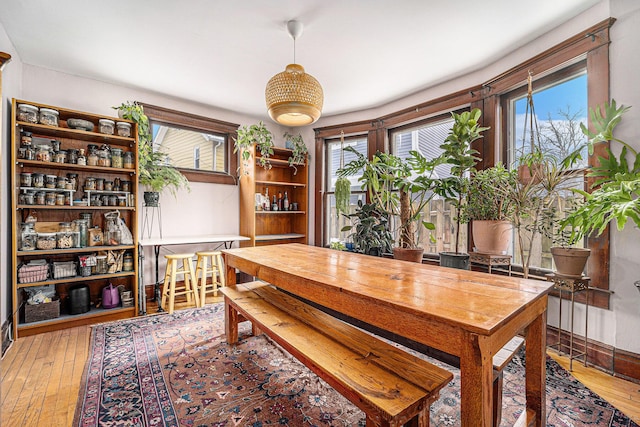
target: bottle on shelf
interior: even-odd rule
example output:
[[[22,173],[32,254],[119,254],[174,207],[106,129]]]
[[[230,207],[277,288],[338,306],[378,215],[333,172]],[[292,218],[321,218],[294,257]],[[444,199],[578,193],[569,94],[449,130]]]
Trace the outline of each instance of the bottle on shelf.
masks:
[[[285,190],[284,194],[283,205],[283,210],[287,211],[288,209],[289,211],[289,202],[287,193]]]
[[[263,210],[268,211],[270,210],[270,204],[269,191],[267,186],[265,189],[265,194]]]
[[[277,204],[278,206],[278,210],[283,210],[283,199],[282,194],[280,191],[278,194]]]
[[[271,209],[273,211],[278,211],[278,203],[276,197],[276,195],[273,196],[273,201]]]

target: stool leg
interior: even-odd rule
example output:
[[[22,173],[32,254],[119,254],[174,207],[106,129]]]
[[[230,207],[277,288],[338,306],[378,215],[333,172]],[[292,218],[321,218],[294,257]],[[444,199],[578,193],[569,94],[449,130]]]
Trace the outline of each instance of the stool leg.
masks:
[[[168,313],[172,315],[174,310],[175,296],[176,280],[177,260],[172,258],[171,263],[170,285],[169,292],[169,302]]]
[[[200,289],[200,303],[202,308],[206,303],[206,294],[207,280],[208,260],[208,256],[203,256],[199,258],[201,270],[200,273],[201,273],[199,285]]]
[[[169,292],[169,291],[171,264],[172,261],[168,260],[167,265],[165,270],[165,274],[162,291],[162,295],[160,308],[164,308],[166,303],[166,299]]]
[[[200,307],[199,297],[197,290],[197,286],[194,279],[194,272],[192,260],[193,259],[189,258],[184,260],[184,271],[185,269],[184,277],[188,300],[190,303],[190,297],[193,293],[194,302],[196,307]]]
[[[225,272],[223,260],[221,254],[217,254],[219,255],[216,255],[218,274],[219,280],[219,286],[221,287],[225,287],[226,285],[224,272]],[[215,290],[215,294],[217,297],[217,286]]]

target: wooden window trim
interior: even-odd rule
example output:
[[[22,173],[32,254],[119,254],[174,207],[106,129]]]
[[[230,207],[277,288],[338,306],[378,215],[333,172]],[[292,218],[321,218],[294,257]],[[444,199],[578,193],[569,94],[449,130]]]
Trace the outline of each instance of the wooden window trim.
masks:
[[[237,131],[240,125],[232,123],[184,112],[169,109],[149,104],[142,103],[145,114],[149,117],[150,121],[166,124],[199,132],[204,131],[224,135],[227,139],[227,151],[225,154],[228,161],[229,173],[178,168],[190,182],[200,182],[221,184],[236,185],[237,181],[235,173],[238,167],[237,158],[233,151],[233,141],[237,136]]]

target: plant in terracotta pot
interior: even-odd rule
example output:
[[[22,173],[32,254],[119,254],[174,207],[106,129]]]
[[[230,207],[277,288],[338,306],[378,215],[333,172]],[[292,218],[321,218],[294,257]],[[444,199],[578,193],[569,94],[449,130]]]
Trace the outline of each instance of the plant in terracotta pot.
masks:
[[[180,188],[190,189],[188,180],[183,174],[169,163],[168,155],[158,149],[154,149],[150,129],[148,117],[144,113],[143,107],[140,103],[128,101],[115,108],[121,117],[136,122],[138,129],[138,145],[139,183],[147,189],[144,194],[145,206],[158,206],[159,195],[167,187],[175,197]]]
[[[494,166],[477,172],[470,179],[467,201],[462,207],[460,213],[463,222],[472,221],[472,233],[475,250],[482,253],[503,254],[510,248],[512,233],[512,225],[509,218],[513,209],[513,202],[508,193],[501,192],[498,188],[516,185],[516,171],[507,169],[500,163]]]
[[[460,251],[460,228],[465,218],[459,213],[466,203],[470,184],[469,175],[474,172],[476,163],[480,160],[478,151],[471,147],[472,142],[482,137],[481,133],[489,128],[480,126],[481,109],[476,108],[470,111],[466,111],[459,114],[451,112],[454,122],[444,143],[439,147],[443,149],[442,157],[446,163],[451,165],[451,176],[441,179],[436,191],[457,210],[456,218],[457,222],[455,237],[455,252],[440,252],[440,265],[465,269],[469,269],[469,255]]]
[[[337,171],[339,178],[361,173],[359,180],[362,184],[362,188],[366,190],[370,201],[388,216],[390,225],[395,225],[392,229],[398,237],[397,245],[394,249],[394,256],[405,259],[404,255],[415,261],[421,261],[424,248],[419,248],[419,233],[422,229],[431,230],[435,228],[433,224],[422,219],[422,211],[429,202],[435,195],[434,190],[438,182],[434,172],[436,166],[442,162],[440,158],[429,160],[417,151],[410,151],[410,157],[404,160],[397,156],[391,154],[378,152],[369,160],[350,146],[344,149],[353,153],[357,157]]]
[[[237,132],[237,137],[234,142],[234,153],[239,152],[242,163],[239,169],[243,169],[245,175],[249,173],[249,167],[251,159],[251,148],[254,143],[256,147],[256,152],[260,153],[258,160],[259,165],[266,169],[271,169],[270,157],[274,152],[273,136],[264,123],[261,121],[256,124],[249,125],[245,125],[239,128]]]

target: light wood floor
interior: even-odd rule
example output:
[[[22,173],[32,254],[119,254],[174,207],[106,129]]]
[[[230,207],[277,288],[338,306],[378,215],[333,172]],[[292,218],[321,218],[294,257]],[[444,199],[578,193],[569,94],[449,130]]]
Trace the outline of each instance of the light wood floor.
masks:
[[[26,426],[68,427],[72,424],[81,378],[88,355],[90,332],[90,327],[84,326],[19,339],[8,351],[0,365],[1,381],[1,402],[0,427]],[[574,361],[573,373],[579,380],[633,419],[635,423],[640,423],[640,385],[619,379],[592,368],[586,368],[579,362]],[[549,351],[550,355],[568,370],[568,357],[558,356],[554,351]],[[150,303],[147,308],[150,313],[155,313],[156,306]],[[211,303],[217,299],[211,298],[206,302]]]

